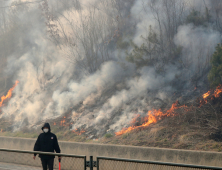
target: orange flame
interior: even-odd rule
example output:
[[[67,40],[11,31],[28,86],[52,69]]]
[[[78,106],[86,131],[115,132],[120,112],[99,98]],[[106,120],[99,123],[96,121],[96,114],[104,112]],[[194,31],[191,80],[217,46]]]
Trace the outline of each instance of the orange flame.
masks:
[[[0,107],[2,107],[4,101],[7,99],[11,98],[12,94],[12,92],[18,84],[20,82],[17,80],[12,88],[11,87],[6,96],[2,96],[1,99],[0,103]]]
[[[210,95],[212,91],[211,89],[210,91],[209,91],[206,93],[202,95],[203,99],[203,100],[200,101],[200,106],[198,107],[200,107],[204,104],[208,103],[207,99]],[[219,94],[222,93],[222,86],[220,85],[214,90],[212,95],[216,98],[217,98],[221,95]],[[212,100],[212,97],[211,98]]]
[[[78,132],[78,129],[76,129],[72,131],[74,133],[78,135],[80,135],[86,132],[85,131],[84,129],[83,129]]]
[[[222,86],[220,85],[219,85],[214,92],[213,96],[214,94],[214,98],[215,96],[216,98],[220,96],[220,94],[222,91]]]
[[[62,121],[61,119],[60,126],[65,126],[66,120],[64,118]]]
[[[54,125],[56,125],[56,122],[54,122]]]
[[[146,117],[143,119],[144,123],[142,125],[138,126],[131,126],[127,128],[124,128],[120,131],[115,133],[116,135],[117,136],[127,133],[135,129],[141,128],[143,127],[147,127],[151,124],[155,123],[159,120],[160,120],[164,117],[176,116],[175,115],[175,110],[180,108],[184,108],[186,107],[185,105],[177,107],[178,103],[179,102],[176,102],[172,104],[171,108],[164,113],[160,110],[162,109],[157,110],[153,109],[152,111],[148,111],[147,117]]]
[[[202,95],[203,99],[205,99],[210,95],[211,91],[208,91],[208,92]]]

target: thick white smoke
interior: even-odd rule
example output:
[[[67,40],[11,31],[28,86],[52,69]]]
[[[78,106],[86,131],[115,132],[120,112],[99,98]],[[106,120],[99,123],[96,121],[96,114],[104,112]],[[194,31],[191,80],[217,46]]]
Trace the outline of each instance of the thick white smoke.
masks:
[[[191,24],[187,24],[189,25],[183,25],[178,28],[178,32],[176,36],[175,37],[175,43],[183,47],[183,58],[182,62],[190,69],[188,71],[192,72],[193,70],[198,71],[198,69],[202,69],[196,67],[200,66],[198,67],[203,67],[207,64],[209,64],[209,60],[215,49],[215,46],[219,43],[220,43],[221,38],[220,33],[216,31],[211,28],[201,27],[196,27]],[[191,65],[193,67],[188,67]]]
[[[10,35],[17,38],[13,40],[18,44],[14,52],[8,58],[7,67],[6,71],[8,75],[13,75],[13,80],[19,80],[19,86],[14,90],[15,94],[8,104],[8,106],[3,108],[3,116],[12,116],[15,122],[15,128],[20,128],[23,124],[26,118],[31,125],[45,118],[44,112],[47,105],[52,100],[50,96],[52,95],[54,90],[62,89],[66,88],[67,81],[69,81],[72,76],[73,66],[64,60],[60,55],[60,50],[45,38],[47,37],[46,28],[44,21],[41,16],[41,11],[36,7],[31,7],[34,9],[31,9],[26,12],[20,12],[16,17],[16,23],[11,27],[19,27]]]

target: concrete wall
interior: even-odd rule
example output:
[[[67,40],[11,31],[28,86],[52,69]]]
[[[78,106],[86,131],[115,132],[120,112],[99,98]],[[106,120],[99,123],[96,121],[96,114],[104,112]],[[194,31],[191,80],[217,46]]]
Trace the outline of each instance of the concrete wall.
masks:
[[[165,149],[161,148],[141,147],[128,146],[112,145],[90,144],[85,143],[65,142],[61,141],[59,142],[62,152],[63,153],[79,155],[94,156],[94,158],[97,156],[115,157],[122,158],[126,158],[144,160],[158,161],[169,162],[180,163],[191,164],[202,165],[215,166],[222,167],[222,153],[216,152],[211,152],[195,151],[185,150]],[[14,149],[25,150],[33,150],[34,142],[35,144],[35,139],[16,138],[6,137],[0,137],[0,148]]]

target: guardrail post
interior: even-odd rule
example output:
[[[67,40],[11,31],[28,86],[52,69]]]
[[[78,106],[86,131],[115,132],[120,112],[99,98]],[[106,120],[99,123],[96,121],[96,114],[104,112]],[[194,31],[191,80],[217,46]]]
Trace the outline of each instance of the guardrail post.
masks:
[[[85,155],[84,160],[84,164],[85,162],[84,166],[84,170],[87,170],[87,166],[86,163],[87,165],[86,157]]]
[[[90,156],[90,170],[93,170],[93,156]]]
[[[96,161],[97,166],[97,170],[99,170],[99,160],[97,156],[97,163]]]

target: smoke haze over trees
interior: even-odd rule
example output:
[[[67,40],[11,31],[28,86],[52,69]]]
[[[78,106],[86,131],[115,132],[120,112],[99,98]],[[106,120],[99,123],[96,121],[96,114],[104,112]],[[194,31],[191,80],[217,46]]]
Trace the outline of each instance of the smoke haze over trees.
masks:
[[[16,80],[20,82],[14,91],[13,97],[2,109],[1,118],[7,118],[13,120],[13,130],[17,130],[22,127],[35,125],[42,121],[55,118],[70,112],[72,117],[72,129],[81,128],[95,130],[95,135],[102,135],[109,131],[113,132],[118,131],[127,126],[133,118],[139,114],[146,115],[148,110],[168,107],[177,99],[181,104],[193,100],[209,88],[208,75],[211,68],[211,59],[217,45],[221,43],[222,23],[222,0],[116,0],[51,0],[33,1],[20,0],[16,1],[0,1],[0,42],[1,76],[0,81],[2,93],[14,84]],[[215,79],[214,75],[211,80]]]

